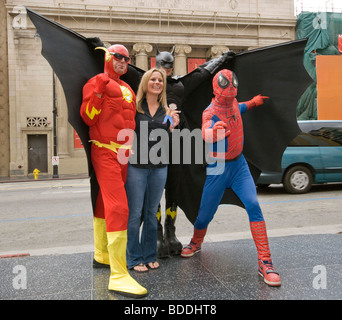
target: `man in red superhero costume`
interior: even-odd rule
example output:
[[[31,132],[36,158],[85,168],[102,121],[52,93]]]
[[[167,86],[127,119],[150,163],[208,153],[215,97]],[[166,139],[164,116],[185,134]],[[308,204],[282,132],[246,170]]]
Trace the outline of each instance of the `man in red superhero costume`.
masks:
[[[91,150],[91,159],[100,189],[97,200],[94,217],[94,241],[95,247],[94,266],[110,266],[111,271],[108,289],[122,294],[134,297],[142,297],[147,295],[147,290],[135,281],[128,273],[126,263],[127,228],[128,218],[128,204],[124,185],[126,180],[128,153],[133,141],[136,108],[135,101],[135,94],[129,85],[120,79],[120,76],[126,73],[129,60],[130,60],[128,51],[123,45],[111,45],[108,49],[102,47],[96,48],[105,50],[105,63],[104,72],[97,75],[89,80],[83,88],[83,99],[80,113],[83,120],[89,127],[89,135],[92,143]]]
[[[200,251],[209,223],[213,218],[226,188],[231,188],[244,205],[249,217],[251,231],[258,253],[258,272],[269,286],[281,286],[280,276],[274,269],[271,258],[266,227],[262,212],[258,202],[255,185],[247,163],[242,153],[244,136],[241,114],[255,107],[260,106],[267,97],[259,95],[246,102],[238,103],[236,99],[238,83],[236,76],[231,70],[223,69],[214,76],[213,83],[214,98],[209,106],[202,114],[202,130],[203,138],[209,145],[209,163],[207,167],[207,175],[202,194],[201,203],[197,219],[194,224],[194,233],[189,245],[182,250],[181,256],[188,258]]]

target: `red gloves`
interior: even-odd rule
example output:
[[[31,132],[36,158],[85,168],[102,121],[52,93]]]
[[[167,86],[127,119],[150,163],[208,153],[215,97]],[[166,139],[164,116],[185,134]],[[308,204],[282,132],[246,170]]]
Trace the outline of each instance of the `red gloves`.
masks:
[[[217,121],[212,128],[208,128],[204,130],[203,135],[204,140],[207,142],[214,142],[219,141],[225,138],[230,135],[230,130],[225,131],[224,135],[222,131],[227,129],[227,125],[225,122],[221,121]]]
[[[266,99],[270,98],[266,96],[263,96],[260,94],[254,97],[250,100],[244,103],[246,104],[248,109],[259,106],[263,104],[265,99]]]
[[[109,83],[110,79],[105,73],[101,73],[97,75],[96,80],[95,92],[100,95],[102,96],[104,94],[106,85]]]

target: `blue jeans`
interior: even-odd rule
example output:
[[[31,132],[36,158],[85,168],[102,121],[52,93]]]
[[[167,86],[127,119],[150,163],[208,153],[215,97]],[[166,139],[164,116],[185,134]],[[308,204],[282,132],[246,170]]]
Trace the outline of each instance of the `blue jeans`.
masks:
[[[162,196],[167,177],[167,167],[148,169],[137,168],[128,163],[127,181],[125,186],[127,195],[129,211],[129,217],[127,231],[127,267],[131,268],[141,263],[145,264],[156,261],[157,257],[157,235],[158,227],[156,214],[158,210],[158,206]],[[142,210],[144,210],[144,216],[142,230],[140,240],[140,230]]]

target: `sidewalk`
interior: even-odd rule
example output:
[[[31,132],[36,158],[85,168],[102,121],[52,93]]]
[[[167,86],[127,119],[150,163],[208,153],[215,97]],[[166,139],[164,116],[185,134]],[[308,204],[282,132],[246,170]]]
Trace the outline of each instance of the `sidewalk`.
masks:
[[[341,245],[342,241],[341,226],[334,223],[330,230],[326,225],[301,228],[288,228],[284,224],[282,229],[269,229],[269,238],[273,261],[276,269],[281,274],[283,285],[279,288],[273,288],[266,285],[257,273],[257,259],[255,246],[249,231],[243,232],[248,226],[245,221],[241,221],[246,228],[238,228],[236,233],[231,225],[235,222],[227,219],[237,208],[229,208],[229,216],[222,212],[213,223],[212,228],[216,232],[208,233],[201,253],[189,259],[178,257],[160,260],[161,268],[141,274],[132,271],[132,276],[148,289],[149,295],[141,301],[164,300],[182,304],[195,300],[207,301],[232,300],[342,300],[342,264]],[[92,269],[93,245],[91,240],[90,244],[82,247],[59,248],[39,249],[30,251],[31,256],[0,258],[0,300],[16,299],[25,300],[117,300],[132,302],[134,300],[110,293],[107,289],[109,269]],[[188,243],[193,228],[183,214],[179,214],[177,229],[180,241],[184,244]],[[77,176],[63,176],[56,178],[39,176],[39,181],[89,178]],[[32,177],[25,180],[7,179],[0,182],[34,181]],[[271,214],[268,220],[277,219],[277,227],[280,216]],[[307,228],[308,234],[299,234],[294,232],[304,232]],[[227,233],[227,221],[231,230]],[[303,216],[302,212],[299,208],[298,215]],[[268,210],[273,213],[273,206]]]
[[[67,174],[68,175],[63,174],[59,174],[58,177],[54,178],[51,174],[43,174],[45,173],[38,175],[38,179],[36,181],[31,173],[29,176],[5,177],[0,177],[0,183],[11,183],[15,182],[40,181],[61,180],[78,179],[89,179],[89,178],[88,174],[78,174],[73,175]]]
[[[133,277],[149,290],[149,296],[140,300],[168,300],[177,303],[183,304],[191,300],[336,300],[342,300],[342,275],[341,234],[301,235],[270,238],[270,246],[275,267],[282,277],[282,286],[277,288],[268,287],[257,274],[256,251],[253,241],[249,239],[204,243],[202,252],[189,259],[178,257],[160,260],[161,268],[141,274],[132,271]],[[83,253],[17,257],[0,259],[0,299],[77,300],[131,300],[107,291],[109,269],[92,269],[93,252]]]

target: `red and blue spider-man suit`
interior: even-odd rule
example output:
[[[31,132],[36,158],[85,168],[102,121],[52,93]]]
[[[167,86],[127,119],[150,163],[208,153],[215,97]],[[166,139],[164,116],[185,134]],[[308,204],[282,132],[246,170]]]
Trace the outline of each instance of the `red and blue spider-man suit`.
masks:
[[[263,100],[268,97],[259,95],[244,103],[238,103],[236,99],[238,82],[236,76],[232,71],[225,69],[216,74],[213,80],[213,90],[215,96],[207,109],[202,114],[202,132],[204,140],[209,144],[209,163],[207,167],[207,175],[202,194],[201,203],[197,219],[194,224],[194,234],[189,245],[184,248],[181,255],[185,257],[190,257],[201,250],[201,245],[204,239],[208,225],[213,218],[226,188],[231,188],[243,203],[249,216],[251,232],[258,252],[259,273],[267,284],[278,287],[281,283],[279,274],[275,272],[272,263],[264,218],[258,202],[255,185],[247,163],[242,153],[243,149],[243,126],[241,114],[255,107],[263,104]]]
[[[91,159],[100,189],[97,200],[94,217],[94,241],[95,245],[94,266],[110,266],[111,272],[108,289],[134,297],[141,297],[147,295],[147,290],[135,281],[128,273],[126,263],[127,232],[128,216],[128,204],[125,189],[127,170],[128,150],[133,142],[136,109],[134,92],[128,84],[121,80],[120,76],[126,72],[129,59],[128,49],[121,45],[114,45],[107,48],[99,48],[106,51],[104,73],[99,74],[90,79],[83,88],[83,100],[80,111],[83,120],[89,127],[89,135],[92,143],[91,150]],[[114,66],[119,64],[121,69],[117,73]]]

